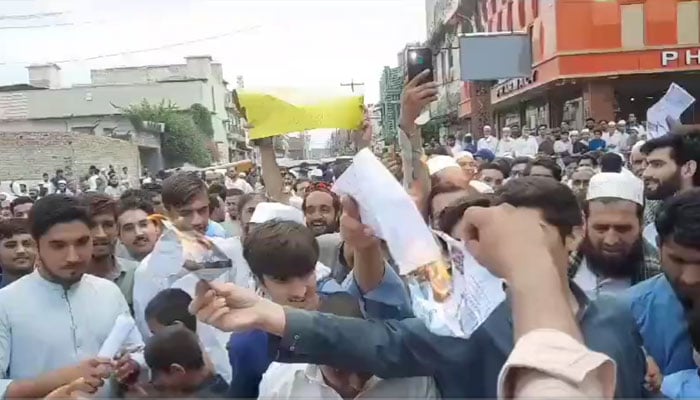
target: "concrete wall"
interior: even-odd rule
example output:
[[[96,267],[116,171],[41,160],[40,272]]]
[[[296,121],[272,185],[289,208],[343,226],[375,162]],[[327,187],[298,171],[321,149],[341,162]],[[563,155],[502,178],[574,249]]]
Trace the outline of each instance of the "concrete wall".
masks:
[[[28,103],[27,119],[63,118],[71,116],[95,116],[119,114],[119,110],[113,106],[124,107],[138,103],[145,99],[151,103],[158,103],[163,100],[170,101],[182,108],[188,108],[195,103],[210,104],[208,92],[205,83],[201,81],[186,81],[184,82],[176,82],[144,84],[97,86],[77,86],[69,88],[53,90],[37,90],[25,92]]]
[[[55,170],[61,168],[71,167],[77,177],[86,174],[90,165],[94,165],[99,168],[106,167],[111,164],[119,171],[125,165],[133,172],[140,171],[141,166],[138,148],[135,144],[122,140],[82,134],[50,133],[9,133],[0,131],[0,152],[1,156],[0,181],[17,180],[40,180],[42,173],[46,172],[52,175]]]

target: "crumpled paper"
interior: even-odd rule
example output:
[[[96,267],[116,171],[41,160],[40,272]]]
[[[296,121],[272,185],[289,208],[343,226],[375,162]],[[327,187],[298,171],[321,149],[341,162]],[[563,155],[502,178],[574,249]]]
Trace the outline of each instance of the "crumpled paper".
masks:
[[[421,268],[408,276],[408,284],[414,315],[425,323],[426,327],[436,335],[468,338],[476,330],[505,299],[502,280],[494,276],[471,256],[462,243],[441,232],[433,232],[447,244],[448,258],[442,262],[436,262]]]
[[[163,232],[156,247],[149,260],[154,274],[178,278],[190,272],[195,273],[200,279],[211,281],[231,270],[232,262],[230,258],[209,239],[197,232],[180,230],[167,220],[160,220]]]

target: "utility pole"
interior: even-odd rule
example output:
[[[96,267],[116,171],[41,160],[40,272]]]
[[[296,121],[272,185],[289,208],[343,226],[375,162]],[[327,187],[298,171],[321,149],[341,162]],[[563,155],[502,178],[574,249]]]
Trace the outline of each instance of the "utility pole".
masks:
[[[354,81],[354,79],[351,79],[350,83],[341,83],[340,85],[344,87],[350,87],[352,92],[354,93],[356,85],[357,86],[362,86],[366,85],[363,83],[359,83]]]

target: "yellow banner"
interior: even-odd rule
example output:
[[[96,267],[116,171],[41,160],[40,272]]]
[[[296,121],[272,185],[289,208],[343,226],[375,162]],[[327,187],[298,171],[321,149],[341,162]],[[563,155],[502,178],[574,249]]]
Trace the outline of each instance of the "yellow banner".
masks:
[[[297,90],[284,89],[284,90],[242,92],[238,94],[240,103],[246,110],[247,121],[252,127],[250,131],[250,139],[258,139],[290,133],[316,129],[345,129],[352,130],[360,128],[364,119],[364,96],[354,96],[320,95]]]

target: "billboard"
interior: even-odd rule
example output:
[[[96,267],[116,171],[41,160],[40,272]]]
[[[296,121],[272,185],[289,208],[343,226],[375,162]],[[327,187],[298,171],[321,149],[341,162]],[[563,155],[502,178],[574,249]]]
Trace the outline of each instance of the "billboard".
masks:
[[[530,34],[523,32],[498,32],[496,33],[480,33],[464,34],[459,36],[461,81],[495,80],[526,77],[532,76],[532,44]]]

